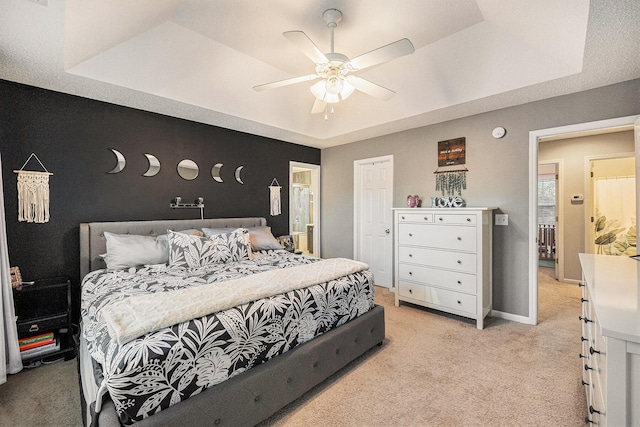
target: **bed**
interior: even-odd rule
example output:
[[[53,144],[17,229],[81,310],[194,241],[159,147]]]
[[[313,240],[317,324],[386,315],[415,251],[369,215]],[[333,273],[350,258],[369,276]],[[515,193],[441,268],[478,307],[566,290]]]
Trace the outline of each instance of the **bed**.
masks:
[[[84,223],[80,225],[80,270],[83,281],[78,367],[84,424],[105,427],[132,424],[137,426],[190,425],[255,425],[296,399],[371,348],[382,343],[385,335],[384,309],[373,304],[373,276],[368,270],[353,269],[355,261],[344,260],[346,270],[331,279],[300,288],[294,287],[308,271],[338,273],[343,260],[318,260],[279,250],[265,250],[251,254],[251,260],[242,257],[191,268],[176,268],[175,264],[106,269],[104,255],[107,251],[107,236],[162,236],[172,229],[181,233],[169,233],[172,243],[194,230],[236,230],[211,238],[218,239],[231,234],[235,240],[244,229],[252,230],[267,227],[265,218],[227,218],[222,219],[110,222]],[[306,314],[295,321],[295,333],[275,339],[265,334],[249,354],[240,357],[238,347],[251,347],[245,343],[239,345],[238,335],[229,324],[254,322],[257,311],[280,312],[280,316],[262,323],[270,324],[261,331],[291,322],[291,311],[304,304]],[[217,303],[259,277],[268,277],[280,293],[274,296],[254,295],[257,300],[232,300],[236,306],[217,310]],[[221,347],[206,353],[204,360],[189,358],[189,366],[184,367],[176,362],[176,353],[193,344],[194,331],[198,331],[197,346],[216,341]],[[172,324],[165,314],[174,310],[180,317],[186,309],[173,309],[181,299],[187,305],[196,300],[201,314],[216,307],[211,313]],[[156,389],[148,379],[164,369],[174,377],[168,393],[166,385]],[[133,332],[117,329],[133,323],[139,330]],[[145,329],[147,323],[159,322],[165,322],[156,329]],[[185,286],[191,281],[210,286]],[[239,321],[238,313],[252,313]],[[135,394],[143,394],[142,401],[135,401]],[[326,311],[329,304],[334,306],[329,317]],[[171,337],[165,341],[158,341],[158,336]],[[313,328],[305,328],[310,318]],[[145,350],[140,355],[133,347]],[[260,292],[269,286],[259,285]],[[213,364],[211,354],[218,355]],[[156,287],[160,292],[149,293]],[[260,312],[260,319],[268,318]]]

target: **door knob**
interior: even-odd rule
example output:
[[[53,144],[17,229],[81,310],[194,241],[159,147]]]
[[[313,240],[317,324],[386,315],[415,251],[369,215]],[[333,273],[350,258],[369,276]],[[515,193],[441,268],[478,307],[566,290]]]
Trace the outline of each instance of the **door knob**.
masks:
[[[390,232],[390,229],[386,229],[385,232],[387,234],[391,233]]]

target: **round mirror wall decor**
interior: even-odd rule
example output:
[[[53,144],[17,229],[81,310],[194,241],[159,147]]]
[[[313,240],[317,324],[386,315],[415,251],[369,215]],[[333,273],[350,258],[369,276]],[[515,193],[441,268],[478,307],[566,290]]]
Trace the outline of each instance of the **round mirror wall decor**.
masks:
[[[177,167],[177,171],[180,177],[186,180],[194,180],[198,176],[199,170],[198,165],[192,160],[188,159],[184,159],[178,163]]]

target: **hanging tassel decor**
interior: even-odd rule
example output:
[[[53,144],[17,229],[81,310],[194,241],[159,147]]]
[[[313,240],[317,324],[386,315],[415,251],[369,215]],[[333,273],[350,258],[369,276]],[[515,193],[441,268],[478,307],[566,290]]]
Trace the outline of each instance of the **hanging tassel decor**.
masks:
[[[275,177],[269,187],[270,193],[270,212],[271,216],[276,216],[281,214],[281,187]]]
[[[32,153],[20,170],[14,170],[18,175],[17,179],[18,201],[18,221],[36,223],[45,223],[49,221],[49,203],[50,199],[49,184],[49,176],[54,174],[49,172],[36,155]],[[45,172],[22,170],[32,157],[35,157],[45,171]]]
[[[461,196],[462,190],[466,189],[466,174],[468,170],[466,169],[462,169],[445,171],[439,171],[437,170],[433,173],[436,174],[436,191],[440,191],[443,196],[455,196],[453,195]]]

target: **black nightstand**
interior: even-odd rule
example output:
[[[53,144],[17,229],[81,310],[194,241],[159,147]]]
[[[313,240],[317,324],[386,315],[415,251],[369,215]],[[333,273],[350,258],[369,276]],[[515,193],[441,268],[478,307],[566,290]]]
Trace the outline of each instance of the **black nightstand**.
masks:
[[[31,363],[40,361],[45,362],[60,359],[69,360],[75,357],[75,351],[71,318],[71,287],[69,279],[65,277],[57,277],[38,280],[32,285],[23,286],[21,290],[14,289],[13,293],[18,335],[19,339],[50,332],[54,332],[55,337],[60,344],[60,348],[45,354],[23,356],[23,362],[27,365]]]

